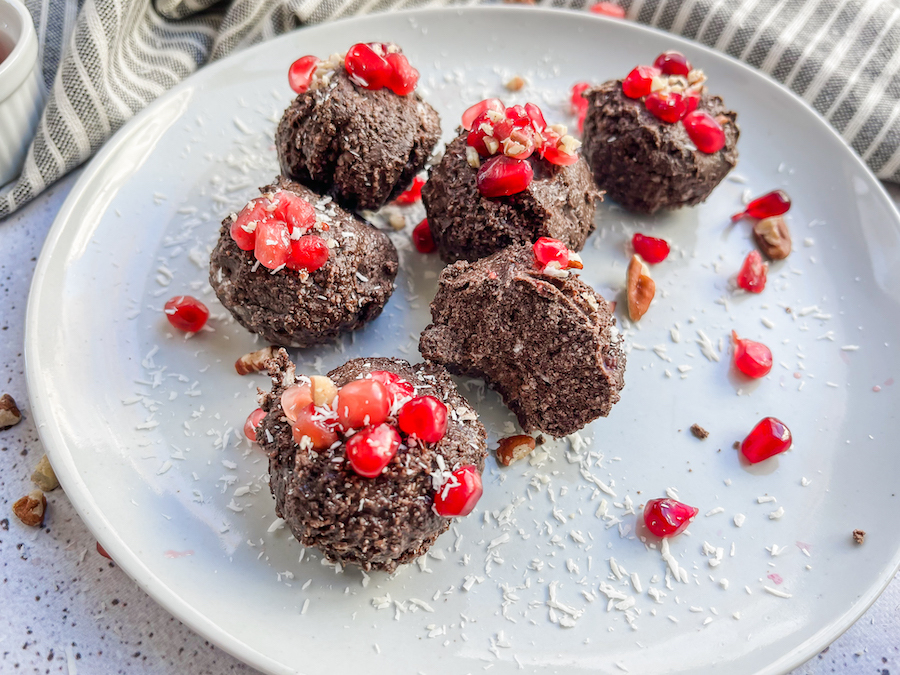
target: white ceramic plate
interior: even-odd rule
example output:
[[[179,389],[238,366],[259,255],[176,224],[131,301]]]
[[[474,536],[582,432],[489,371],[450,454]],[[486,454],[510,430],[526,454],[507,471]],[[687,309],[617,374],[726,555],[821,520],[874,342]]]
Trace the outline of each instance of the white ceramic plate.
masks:
[[[61,211],[41,256],[28,310],[27,361],[33,408],[47,450],[69,498],[115,561],[169,611],[226,650],[267,673],[351,673],[363,663],[371,673],[465,673],[479,670],[608,673],[780,673],[804,661],[836,637],[865,610],[892,577],[900,559],[900,520],[896,519],[897,397],[900,256],[897,215],[879,184],[835,134],[799,100],[755,72],[706,49],[638,26],[580,14],[494,7],[383,15],[301,30],[214,64],[162,97],[116,135],[87,169]],[[577,80],[604,81],[675,46],[709,74],[709,86],[739,112],[741,165],[704,206],[641,219],[606,204],[599,211],[600,230],[586,244],[584,278],[611,299],[621,289],[633,231],[662,235],[674,243],[671,258],[653,269],[659,296],[639,327],[626,332],[631,347],[622,402],[578,438],[547,445],[540,461],[500,470],[489,460],[484,498],[477,512],[439,540],[432,556],[390,578],[327,567],[282,530],[268,531],[274,519],[262,454],[239,437],[262,376],[239,378],[230,364],[258,343],[224,314],[205,284],[206,255],[224,213],[239,206],[277,173],[271,133],[289,98],[285,71],[296,56],[337,52],[360,40],[396,40],[422,72],[422,91],[440,112],[448,138],[467,104],[503,92],[502,83],[518,73],[532,84],[509,102],[537,99],[552,122],[564,119],[569,86]],[[410,251],[407,233],[396,234],[403,265],[396,292],[382,318],[339,344],[295,354],[306,371],[323,371],[359,354],[416,357],[416,337],[426,323],[440,261]],[[733,292],[730,281],[751,246],[748,224],[729,225],[746,189],[756,195],[780,186],[790,192],[794,254],[771,268],[769,286],[759,297]],[[636,538],[631,509],[671,487],[702,512],[689,531],[671,542],[672,554],[689,581],[667,588],[661,552]],[[783,419],[794,432],[794,451],[755,467],[743,467],[731,445],[769,413]],[[203,296],[214,310],[213,329],[188,340],[170,330],[160,310],[167,297],[187,292]],[[777,365],[766,380],[748,385],[729,372],[730,330],[771,345]],[[493,440],[508,432],[511,417],[495,396],[470,383],[463,389],[478,406]],[[579,470],[585,466],[617,496],[605,494]],[[687,433],[695,421],[712,432],[704,442]],[[717,361],[705,357],[697,339],[709,337]],[[862,548],[850,540],[856,527],[869,532]],[[620,598],[609,605],[600,585]]]

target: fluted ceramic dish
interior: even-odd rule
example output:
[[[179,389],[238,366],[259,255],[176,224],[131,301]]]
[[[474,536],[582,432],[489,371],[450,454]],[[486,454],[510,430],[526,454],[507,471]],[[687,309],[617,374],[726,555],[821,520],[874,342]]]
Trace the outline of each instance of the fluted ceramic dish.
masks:
[[[168,610],[214,643],[266,673],[389,673],[558,673],[782,673],[810,658],[858,618],[893,577],[900,559],[900,520],[895,518],[900,457],[896,452],[900,250],[898,216],[876,179],[828,126],[793,95],[746,67],[694,44],[638,26],[574,13],[503,8],[420,11],[356,19],[299,31],[216,62],[159,99],[118,133],[88,167],[60,213],[39,262],[28,310],[27,359],[29,386],[40,433],[68,497],[115,561]],[[464,107],[488,95],[539,102],[550,121],[567,121],[568,89],[575,81],[617,78],[666,49],[678,48],[709,75],[709,87],[739,113],[741,164],[703,206],[648,218],[635,217],[605,203],[584,253],[584,279],[618,304],[633,231],[665,237],[674,245],[670,259],[653,268],[658,297],[637,329],[625,325],[630,350],[622,401],[577,437],[547,445],[536,461],[501,469],[489,460],[485,495],[476,511],[438,541],[430,557],[390,578],[325,566],[275,522],[264,457],[239,436],[263,376],[238,377],[230,364],[260,344],[230,320],[206,287],[206,256],[223,214],[238,207],[277,173],[272,137],[275,122],[289,100],[286,69],[301,54],[325,55],[372,40],[398,42],[422,74],[420,89],[441,114],[445,138],[451,137]],[[441,264],[410,249],[408,231],[392,235],[401,248],[402,268],[395,295],[378,321],[336,346],[294,353],[304,371],[326,370],[356,355],[390,355],[413,359]],[[731,280],[752,245],[748,223],[729,224],[746,191],[760,195],[777,187],[790,192],[794,254],[770,268],[768,288],[760,296],[735,293]],[[687,583],[669,579],[658,545],[635,535],[639,505],[669,489],[701,511],[687,533],[671,541],[671,556]],[[794,433],[794,450],[753,468],[742,465],[732,445],[766,414],[782,418]],[[170,329],[160,309],[168,297],[184,292],[204,297],[213,310],[212,330],[187,340]],[[777,362],[771,376],[754,384],[730,372],[730,331],[769,344]],[[510,432],[512,418],[495,396],[466,381],[462,386],[489,428],[491,441]],[[530,84],[513,98],[502,84],[516,74]],[[702,442],[687,432],[695,422],[711,432]],[[864,545],[852,543],[855,528],[868,532]]]

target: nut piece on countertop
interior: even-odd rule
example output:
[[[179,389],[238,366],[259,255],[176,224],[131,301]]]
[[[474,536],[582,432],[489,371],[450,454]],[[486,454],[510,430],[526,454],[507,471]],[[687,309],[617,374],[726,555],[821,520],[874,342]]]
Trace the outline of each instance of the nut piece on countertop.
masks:
[[[16,501],[13,505],[13,512],[25,525],[34,527],[42,524],[43,522],[46,510],[46,498],[41,490],[36,490]]]
[[[753,228],[753,234],[756,244],[764,255],[773,260],[780,260],[786,258],[792,251],[792,242],[788,227],[782,216],[774,216],[757,221]]]
[[[59,487],[59,483],[47,456],[43,455],[30,479],[44,492],[49,492]]]
[[[517,75],[512,78],[508,81],[504,85],[507,90],[514,92],[520,91],[526,84],[526,81],[522,77]]]
[[[536,448],[536,441],[532,436],[526,435],[515,435],[500,440],[496,452],[498,463],[504,466],[508,466],[514,462],[522,459],[530,454]]]
[[[13,426],[21,421],[21,413],[17,407],[14,399],[8,394],[3,394],[0,398],[0,430],[4,430]]]
[[[632,322],[637,322],[646,313],[655,294],[655,283],[649,275],[649,270],[637,255],[633,255],[627,269],[626,284],[626,294],[629,316]]]
[[[266,369],[266,362],[274,356],[274,347],[270,346],[260,350],[246,354],[235,362],[235,369],[238,375],[244,375],[262,371]]]
[[[698,424],[693,424],[690,428],[691,433],[697,438],[702,440],[707,438],[710,433]]]
[[[855,544],[859,545],[863,544],[865,540],[866,532],[859,529],[855,529],[852,533],[852,537]]]

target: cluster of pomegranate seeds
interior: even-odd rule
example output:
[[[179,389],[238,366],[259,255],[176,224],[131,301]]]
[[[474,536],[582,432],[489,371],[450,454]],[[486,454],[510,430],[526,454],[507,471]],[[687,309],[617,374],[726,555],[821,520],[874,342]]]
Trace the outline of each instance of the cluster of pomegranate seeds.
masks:
[[[745,210],[732,216],[732,222],[736,221],[746,216],[761,219],[782,215],[790,209],[791,205],[791,200],[787,193],[782,190],[775,190],[750,201]]]
[[[426,181],[421,178],[415,177],[411,186],[394,200],[394,203],[398,205],[411,205],[421,200],[422,187],[423,187]]]
[[[770,349],[762,343],[739,338],[736,332],[732,330],[732,335],[734,342],[734,366],[742,373],[748,377],[755,379],[762,378],[770,372],[773,364],[772,354]]]
[[[346,444],[346,451],[347,459],[354,471],[361,476],[369,478],[377,477],[390,462],[397,453],[401,440],[400,435],[395,428],[385,422],[372,426],[366,426],[350,438]]]
[[[737,276],[737,285],[744,290],[753,293],[761,293],[765,288],[767,277],[768,264],[763,262],[760,253],[754,249],[747,255]]]
[[[313,76],[321,60],[315,56],[310,55],[306,55],[293,62],[289,69],[288,76],[289,84],[292,90],[298,94],[305,93],[308,89]]]
[[[676,536],[685,530],[691,521],[698,513],[699,509],[670,498],[648,500],[645,506],[643,514],[645,525],[652,534],[662,538]]]
[[[202,302],[191,296],[174,296],[164,304],[164,312],[170,324],[177,329],[192,333],[202,329],[209,317],[209,310]]]
[[[670,246],[665,240],[646,236],[640,233],[634,233],[632,240],[632,245],[636,253],[645,261],[650,264],[656,264],[661,262],[666,259],[670,252]]]
[[[566,127],[562,125],[548,126],[539,107],[532,103],[507,107],[498,99],[486,99],[472,106],[462,114],[462,126],[468,131],[467,146],[472,149],[467,157],[470,164],[478,169],[477,186],[482,195],[489,198],[512,195],[525,190],[533,178],[533,169],[527,159],[535,153],[543,159],[553,164],[564,166],[574,164],[578,158],[576,151],[580,143],[567,133]],[[481,157],[488,158],[482,165]]]
[[[443,517],[460,517],[468,515],[474,508],[483,493],[482,478],[474,464],[459,468],[452,472],[451,479],[435,494],[434,509],[437,514]]]
[[[626,13],[624,8],[614,3],[608,2],[600,2],[590,6],[590,12],[601,15],[617,18],[625,18]]]
[[[725,146],[726,140],[724,130],[717,120],[705,111],[695,110],[686,115],[682,121],[689,137],[699,151],[710,155],[720,150]]]
[[[437,250],[427,219],[424,219],[414,227],[412,234],[412,241],[417,251],[426,254],[432,253]]]
[[[243,430],[246,438],[252,442],[256,442],[257,438],[256,433],[259,426],[266,414],[262,409],[257,408],[246,419]]]
[[[586,82],[580,82],[573,85],[571,92],[570,100],[572,112],[577,116],[577,126],[579,131],[583,131],[584,122],[589,105],[588,101],[582,95],[591,85]]]
[[[752,464],[761,462],[773,456],[784,452],[790,448],[792,443],[792,436],[790,431],[784,423],[773,417],[766,417],[758,423],[742,442],[740,449],[745,458]]]
[[[364,88],[371,90],[389,89],[399,96],[405,96],[415,90],[420,73],[412,67],[396,45],[380,43],[357,43],[350,48],[344,59],[344,67],[351,81]]]
[[[315,209],[306,201],[290,191],[279,190],[273,194],[260,197],[249,202],[236,217],[231,227],[231,236],[240,249],[254,252],[254,256],[261,265],[272,270],[285,266],[296,271],[314,272],[325,264],[329,257],[329,249],[325,240],[315,234],[307,234],[316,223]]]

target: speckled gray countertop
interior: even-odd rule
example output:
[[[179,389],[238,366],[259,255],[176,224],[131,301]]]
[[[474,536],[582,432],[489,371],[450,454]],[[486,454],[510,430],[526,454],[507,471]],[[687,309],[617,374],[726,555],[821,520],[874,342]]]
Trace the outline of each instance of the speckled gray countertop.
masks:
[[[48,517],[40,530],[26,527],[11,514],[12,503],[32,489],[30,476],[43,451],[30,415],[24,368],[24,323],[28,291],[40,248],[55,216],[78,175],[68,177],[0,225],[0,393],[12,394],[25,416],[21,424],[0,433],[0,608],[0,673],[54,673],[90,675],[121,673],[131,675],[251,673],[256,672],[218,649],[168,614],[128,578],[119,568],[96,552],[94,539],[60,489],[48,494]],[[821,675],[827,673],[886,675],[900,670],[900,583],[895,579],[875,605],[835,643],[795,671],[792,675]],[[893,199],[900,204],[900,189],[890,188]]]

